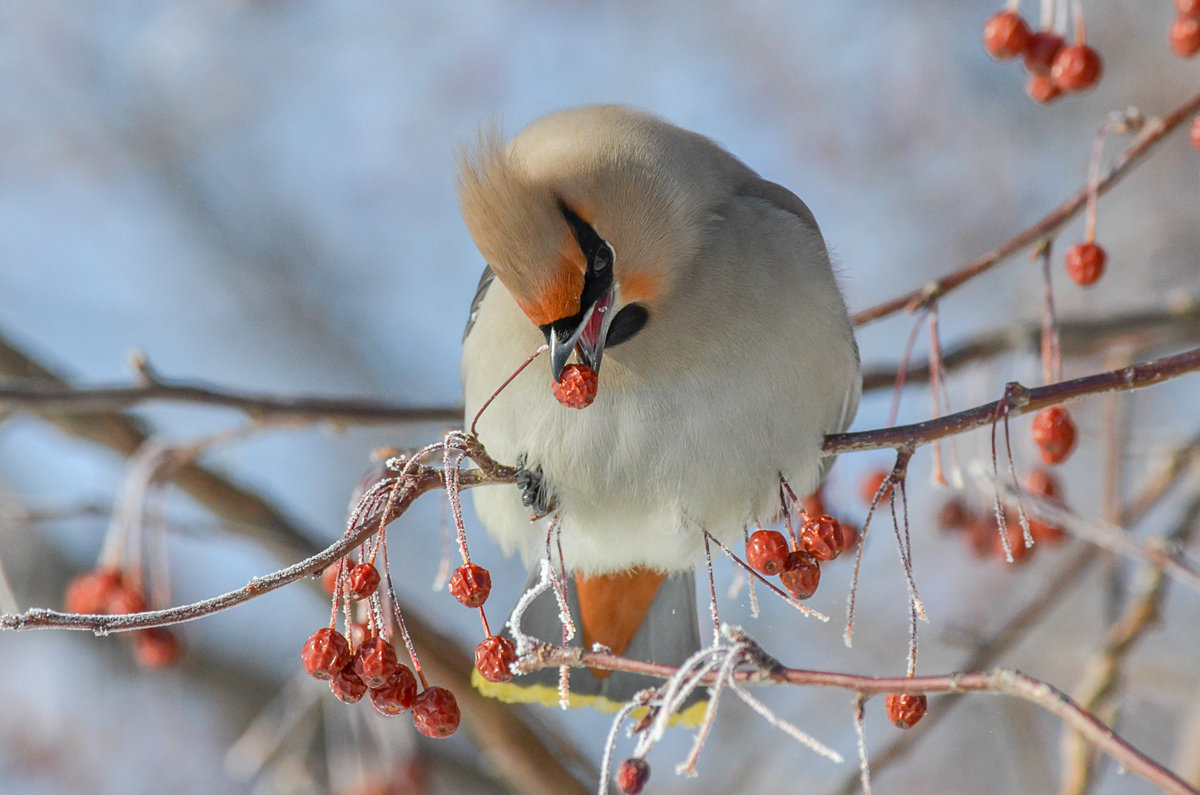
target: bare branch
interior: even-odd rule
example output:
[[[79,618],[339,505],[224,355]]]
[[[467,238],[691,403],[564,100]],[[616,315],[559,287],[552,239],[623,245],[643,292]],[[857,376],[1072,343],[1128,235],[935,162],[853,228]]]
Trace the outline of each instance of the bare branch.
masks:
[[[1035,388],[1027,388],[1014,382],[1005,390],[1009,397],[929,421],[890,428],[831,435],[826,437],[823,449],[825,456],[851,451],[890,448],[910,450],[944,437],[990,425],[1001,410],[1006,410],[1010,418],[1054,405],[1076,401],[1087,396],[1142,388],[1200,370],[1200,348],[1195,348],[1178,354],[1131,366]]]
[[[1043,238],[1052,234],[1076,216],[1088,204],[1089,188],[1086,184],[1048,215],[999,247],[943,277],[898,297],[858,312],[852,317],[855,325],[863,325],[903,310],[911,312],[918,310]],[[1096,185],[1097,195],[1106,193],[1158,144],[1169,133],[1200,111],[1200,93],[1163,117],[1147,120],[1143,132],[1135,142],[1122,153],[1107,173]]]

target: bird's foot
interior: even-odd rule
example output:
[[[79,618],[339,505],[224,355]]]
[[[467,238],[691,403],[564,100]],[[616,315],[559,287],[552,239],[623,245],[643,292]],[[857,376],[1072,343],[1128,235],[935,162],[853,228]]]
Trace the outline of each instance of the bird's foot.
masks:
[[[518,458],[517,484],[522,493],[522,503],[527,507],[532,508],[535,513],[533,518],[537,519],[549,514],[554,509],[554,500],[546,485],[540,468],[527,468],[525,455]]]

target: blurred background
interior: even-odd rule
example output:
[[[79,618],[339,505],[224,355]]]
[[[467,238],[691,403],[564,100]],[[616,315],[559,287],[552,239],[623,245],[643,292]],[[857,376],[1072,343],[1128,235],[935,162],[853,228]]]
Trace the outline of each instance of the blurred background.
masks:
[[[57,0],[13,0],[0,5],[0,336],[11,351],[2,379],[30,377],[39,366],[79,385],[131,383],[135,348],[161,378],[271,394],[365,397],[411,406],[457,406],[460,335],[482,263],[456,211],[453,154],[484,122],[500,118],[509,134],[554,108],[597,102],[628,102],[714,138],[765,176],[792,189],[812,207],[837,263],[852,312],[907,291],[1006,241],[1084,184],[1093,140],[1109,113],[1134,105],[1148,115],[1163,114],[1196,92],[1200,70],[1166,49],[1171,2],[1086,2],[1089,41],[1106,60],[1099,88],[1041,107],[1024,96],[1025,72],[982,51],[980,29],[1000,4],[975,0],[821,2],[366,2],[211,0],[82,4]],[[329,613],[319,591],[298,584],[179,630],[188,653],[177,668],[143,672],[122,641],[63,631],[0,634],[0,790],[15,792],[535,791],[498,769],[468,711],[458,736],[438,743],[416,735],[409,721],[375,718],[367,705],[343,706],[301,673],[297,651]],[[198,461],[272,507],[265,529],[224,517],[172,488],[161,495],[172,604],[228,591],[328,544],[343,531],[349,496],[377,446],[411,447],[438,440],[449,423],[250,426],[234,410],[153,402],[130,411],[154,443],[182,446],[225,431],[240,437],[208,447]],[[94,566],[139,439],[111,415],[65,419],[0,408],[0,558],[7,584],[5,611],[60,604],[67,579]],[[1182,129],[1100,202],[1098,239],[1110,253],[1110,273],[1086,292],[1064,278],[1060,255],[1083,234],[1080,220],[1065,228],[1053,264],[1061,316],[1092,320],[1186,308],[1200,295],[1200,162]],[[909,471],[915,570],[931,623],[923,625],[919,673],[953,672],[1022,607],[1058,580],[1080,541],[1039,553],[1020,568],[973,555],[960,539],[938,533],[936,515],[953,490],[930,485],[930,451],[920,452]],[[836,791],[856,774],[850,694],[778,688],[757,693],[784,716],[852,760],[840,767],[809,753],[732,698],[725,700],[694,780],[673,775],[693,736],[677,729],[650,754],[653,792]],[[1058,786],[1060,723],[1023,702],[973,696],[875,776],[877,792],[1048,792]],[[907,650],[906,587],[886,521],[866,545],[854,650],[840,639],[852,564],[831,563],[812,605],[834,617],[821,625],[768,598],[753,619],[744,591],[723,600],[724,619],[741,625],[789,666],[901,675]],[[1087,518],[1136,491],[1200,425],[1195,376],[1120,399],[1079,404],[1080,450],[1061,468],[1069,505]],[[1196,764],[1198,719],[1200,594],[1178,585],[1162,605],[1161,621],[1122,666],[1123,697],[1102,714],[1136,745],[1167,764]],[[949,388],[955,409],[998,398],[1005,382],[1040,383],[1040,361],[1018,332],[1041,318],[1041,268],[1024,254],[959,291],[940,308],[942,343],[949,348],[989,332],[1012,333],[1014,349],[953,372]],[[1143,569],[1122,560],[1090,567],[998,660],[1071,691]],[[430,494],[390,530],[397,591],[421,620],[458,642],[463,667],[479,635],[475,616],[434,587],[443,551],[444,506]],[[1065,365],[1067,378],[1196,345],[1197,329],[1166,323],[1167,335],[1085,338]],[[591,712],[520,711],[510,717],[578,749],[570,768],[592,789],[609,720]],[[830,477],[828,500],[843,518],[862,523],[861,478],[891,460],[879,453],[843,456]],[[894,370],[915,319],[905,314],[859,329],[864,366]],[[468,510],[473,556],[493,571],[496,622],[526,578],[479,530]],[[1193,473],[1136,526],[1141,535],[1169,533],[1197,484]],[[1103,486],[1105,430],[1125,427],[1119,495]],[[867,705],[867,746],[879,754],[898,737],[876,698]],[[1149,785],[1102,763],[1096,792],[1147,792]],[[885,424],[890,391],[867,393],[855,429]],[[900,422],[929,417],[929,394],[918,383],[904,395]],[[988,435],[978,432],[957,442],[961,461],[989,461]],[[1026,420],[1012,423],[1019,471],[1035,462]],[[967,485],[960,495],[983,507],[989,498]],[[1105,163],[1129,141],[1109,142]],[[719,589],[736,578],[722,565]],[[633,747],[621,734],[617,760]]]

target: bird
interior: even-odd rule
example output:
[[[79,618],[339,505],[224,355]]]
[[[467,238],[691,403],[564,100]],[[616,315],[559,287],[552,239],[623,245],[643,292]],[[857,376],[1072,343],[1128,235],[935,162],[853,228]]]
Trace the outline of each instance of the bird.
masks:
[[[466,423],[477,420],[476,434],[492,458],[520,466],[517,488],[492,486],[473,491],[477,518],[507,554],[519,554],[532,570],[549,554],[555,570],[565,572],[570,609],[585,648],[599,647],[638,659],[679,666],[700,648],[694,572],[704,556],[706,532],[731,548],[749,526],[779,517],[781,477],[798,495],[815,491],[833,459],[821,455],[824,435],[846,431],[855,415],[861,391],[859,354],[848,312],[822,235],[809,207],[791,191],[764,178],[712,140],[645,111],[621,105],[592,105],[561,110],[537,119],[507,142],[496,124],[486,125],[458,156],[457,197],[466,228],[486,263],[469,313],[461,361]],[[613,711],[654,681],[637,674],[580,669],[571,673],[570,704]],[[508,701],[558,703],[557,670],[502,683],[474,680],[483,693]],[[582,410],[558,403],[553,388],[572,361],[592,368],[599,377],[594,402]],[[554,598],[545,593],[521,614],[521,631],[550,642],[561,641],[562,625]],[[550,364],[525,367],[498,395],[497,389],[543,344]]]

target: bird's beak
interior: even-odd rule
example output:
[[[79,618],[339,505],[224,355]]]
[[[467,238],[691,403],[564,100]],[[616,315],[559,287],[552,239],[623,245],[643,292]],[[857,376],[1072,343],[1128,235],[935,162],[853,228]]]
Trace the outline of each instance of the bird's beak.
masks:
[[[559,382],[563,370],[573,350],[578,350],[580,360],[594,370],[599,371],[604,349],[605,340],[609,326],[615,314],[617,287],[613,285],[604,291],[596,301],[584,309],[580,315],[558,321],[550,325],[547,336],[549,348],[552,377]]]

